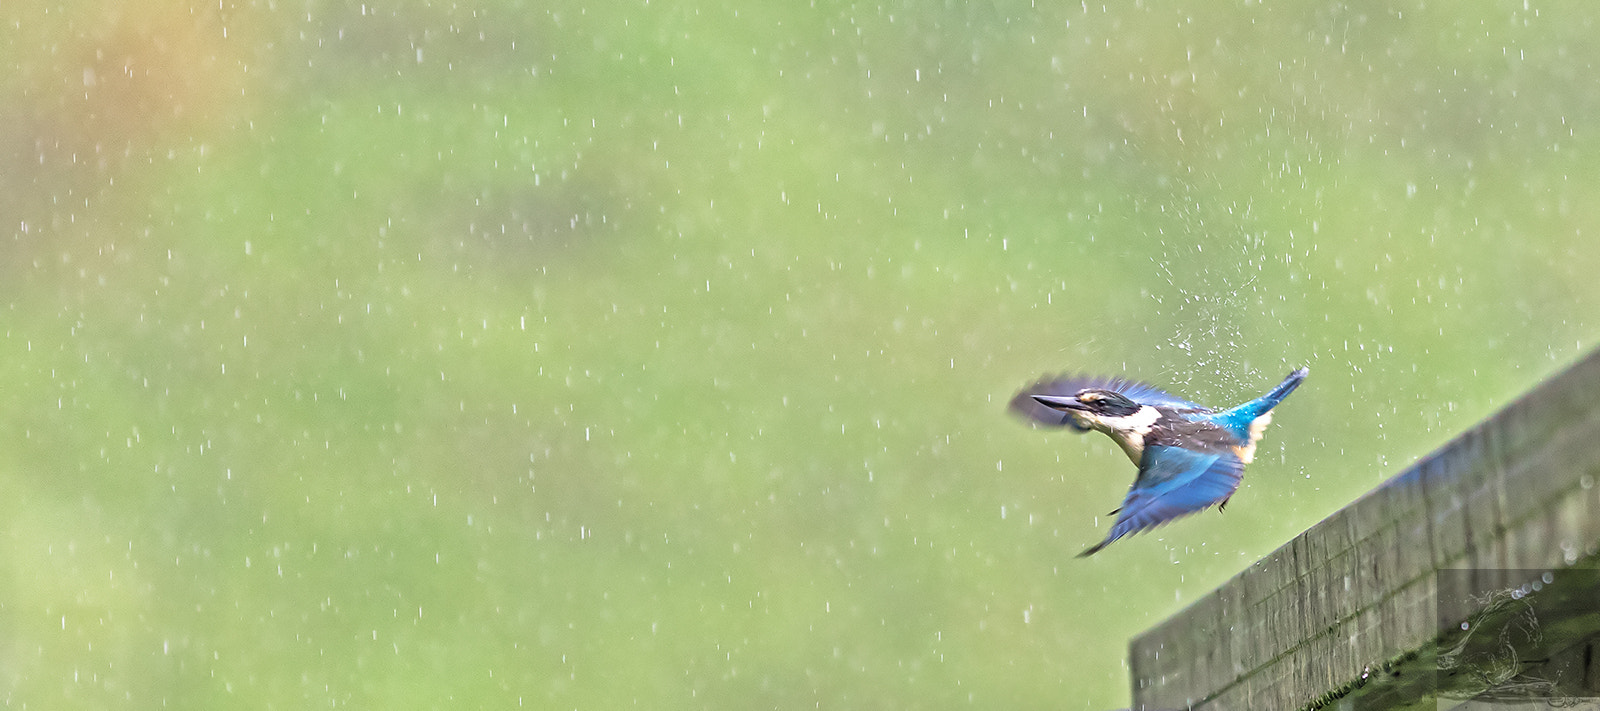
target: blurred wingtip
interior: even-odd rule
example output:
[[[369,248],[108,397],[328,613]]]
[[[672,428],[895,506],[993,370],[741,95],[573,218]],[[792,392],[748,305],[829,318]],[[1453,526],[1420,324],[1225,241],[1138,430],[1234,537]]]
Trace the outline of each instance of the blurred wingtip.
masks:
[[[1071,427],[1078,430],[1082,430],[1073,419],[1070,413],[1050,407],[1036,399],[1036,395],[1058,395],[1059,387],[1052,387],[1055,378],[1046,377],[1020,389],[1009,402],[1008,409],[1016,415],[1028,421],[1036,427]]]

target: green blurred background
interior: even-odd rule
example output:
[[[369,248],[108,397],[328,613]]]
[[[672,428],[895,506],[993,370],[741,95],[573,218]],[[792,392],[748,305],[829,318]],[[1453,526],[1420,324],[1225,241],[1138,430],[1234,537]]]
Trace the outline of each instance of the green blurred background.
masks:
[[[0,417],[0,703],[12,708],[1103,709],[1128,703],[1127,642],[1584,353],[1595,341],[1600,303],[1600,11],[1581,3],[1142,3],[1114,9],[1041,3],[229,2],[0,3]],[[1077,560],[1071,556],[1101,536],[1134,471],[1107,439],[1033,430],[1003,410],[1014,390],[1044,372],[1126,373],[1217,406],[1254,396],[1303,363],[1313,374],[1283,408],[1234,503]]]

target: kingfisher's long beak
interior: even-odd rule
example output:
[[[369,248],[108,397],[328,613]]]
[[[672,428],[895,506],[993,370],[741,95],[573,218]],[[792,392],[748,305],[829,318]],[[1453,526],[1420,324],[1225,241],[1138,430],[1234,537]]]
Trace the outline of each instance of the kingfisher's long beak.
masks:
[[[1032,395],[1031,397],[1036,401],[1041,404],[1052,409],[1062,411],[1086,411],[1088,408],[1082,403],[1074,397],[1064,397],[1045,395]]]

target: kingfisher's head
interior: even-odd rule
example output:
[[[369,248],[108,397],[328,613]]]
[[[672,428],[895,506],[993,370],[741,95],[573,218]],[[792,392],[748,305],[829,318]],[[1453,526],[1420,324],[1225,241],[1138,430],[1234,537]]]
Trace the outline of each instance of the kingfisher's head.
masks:
[[[1159,413],[1154,408],[1142,405],[1115,391],[1096,388],[1084,389],[1069,397],[1046,395],[1032,395],[1033,399],[1046,407],[1067,413],[1086,429],[1090,428],[1110,433],[1147,430]]]

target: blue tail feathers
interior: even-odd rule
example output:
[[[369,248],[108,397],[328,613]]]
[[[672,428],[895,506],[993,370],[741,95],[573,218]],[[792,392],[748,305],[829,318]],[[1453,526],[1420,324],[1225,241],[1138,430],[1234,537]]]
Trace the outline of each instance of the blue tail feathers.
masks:
[[[1270,411],[1299,386],[1309,372],[1308,368],[1302,367],[1290,373],[1282,382],[1267,393],[1253,400],[1217,414],[1214,419],[1237,429],[1245,429],[1255,420]]]
[[[1292,372],[1277,386],[1255,402],[1266,404],[1262,412],[1268,411],[1295,390],[1309,373],[1309,369],[1301,366]]]

